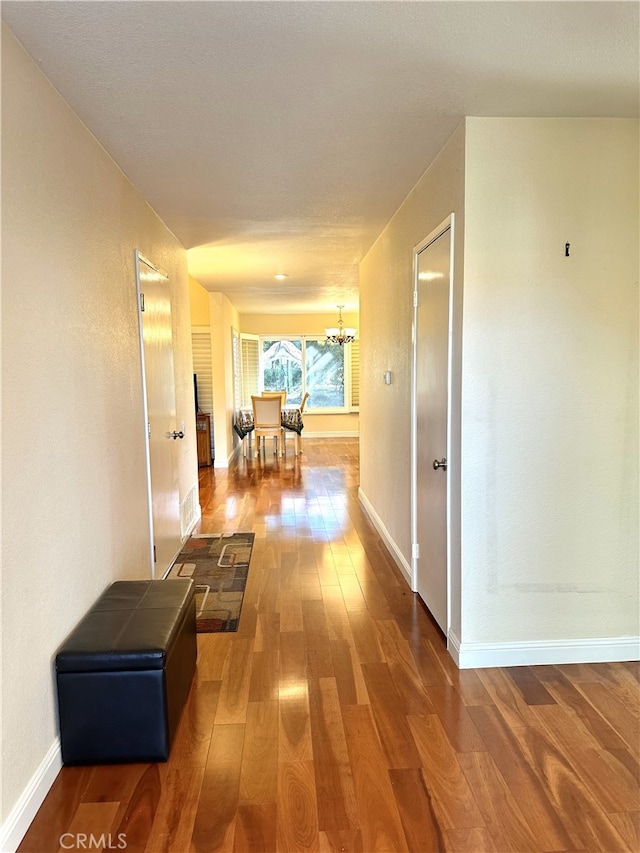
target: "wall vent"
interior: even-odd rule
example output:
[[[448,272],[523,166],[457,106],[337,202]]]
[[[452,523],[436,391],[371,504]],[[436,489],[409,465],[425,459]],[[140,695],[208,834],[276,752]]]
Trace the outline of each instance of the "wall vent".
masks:
[[[181,535],[184,539],[200,516],[200,508],[198,502],[196,486],[193,486],[182,501],[180,512]]]

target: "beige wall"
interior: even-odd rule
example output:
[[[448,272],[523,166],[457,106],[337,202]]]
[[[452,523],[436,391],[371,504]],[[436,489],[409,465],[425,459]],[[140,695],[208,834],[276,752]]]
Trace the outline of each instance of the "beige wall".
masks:
[[[2,345],[3,349],[2,612],[2,819],[4,824],[37,772],[55,772],[57,727],[53,664],[56,649],[102,590],[115,579],[149,576],[149,555],[145,447],[134,257],[135,248],[168,273],[172,290],[178,422],[193,423],[193,394],[186,252],[43,76],[8,31],[2,27]],[[179,478],[181,497],[197,484],[197,461],[195,440],[180,443]]]
[[[209,330],[211,344],[213,407],[212,426],[215,449],[214,467],[227,467],[235,449],[236,439],[233,429],[233,381],[232,328],[237,329],[239,324],[237,311],[224,294],[218,293],[210,293],[191,276],[189,276],[192,327]]]
[[[191,325],[203,327],[209,326],[210,322],[210,318],[209,295],[208,291],[197,282],[195,278],[189,275],[189,295],[191,319]]]
[[[214,396],[214,432],[216,444],[216,452],[215,467],[227,466],[239,440],[233,429],[234,404],[233,379],[232,330],[238,329],[239,323],[238,313],[226,296],[220,293],[209,293],[209,299],[211,323]]]
[[[529,657],[568,652],[577,660],[584,642],[591,660],[629,653],[638,634],[638,122],[630,120],[470,118],[454,135],[392,219],[361,264],[360,311],[362,362],[361,403],[361,494],[402,565],[411,561],[410,514],[411,308],[413,248],[451,213],[455,212],[454,339],[452,390],[452,442],[449,473],[452,496],[452,639],[472,654],[505,647]],[[386,367],[394,372],[394,385],[384,387],[381,376]],[[569,259],[564,256],[565,242],[571,243]]]
[[[294,315],[282,314],[240,314],[241,331],[248,334],[263,335],[300,335],[315,336],[324,335],[325,327],[337,327],[338,313],[337,307],[335,313],[327,314]],[[341,435],[359,435],[359,415],[356,411],[344,414],[314,414],[307,412],[304,419],[304,436]],[[355,312],[343,312],[344,327],[359,328],[359,315]]]
[[[454,323],[459,326],[461,314],[464,236],[464,126],[460,126],[401,206],[362,262],[360,268],[361,363],[360,486],[362,495],[378,517],[408,571],[411,563],[411,386],[413,291],[413,249],[451,214],[455,215],[454,243],[455,247],[454,292]],[[460,615],[459,494],[459,438],[460,420],[459,403],[455,402],[451,415],[453,443],[450,454],[449,474],[453,492],[452,621],[458,627]],[[454,355],[453,386],[459,389],[460,354],[458,345]],[[384,385],[383,376],[387,369],[393,371],[392,385]]]
[[[467,139],[463,393],[463,641],[470,643],[638,636],[638,122],[630,120],[570,119],[473,119],[467,119]],[[571,242],[570,257],[565,258],[565,242]]]

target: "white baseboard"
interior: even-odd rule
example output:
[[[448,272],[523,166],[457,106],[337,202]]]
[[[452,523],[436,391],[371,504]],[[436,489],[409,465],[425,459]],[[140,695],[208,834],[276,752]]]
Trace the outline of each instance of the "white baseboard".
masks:
[[[305,428],[302,433],[302,438],[328,438],[358,438],[359,434],[359,430],[331,431],[312,431]]]
[[[401,572],[410,589],[412,585],[412,573],[411,568],[393,539],[361,488],[358,488],[358,498],[370,520],[381,537],[387,549],[390,553]]]
[[[518,666],[629,661],[640,660],[640,637],[595,638],[549,641],[533,641],[506,643],[461,643],[451,631],[449,635],[448,649],[459,669]]]
[[[50,747],[45,756],[0,829],[0,850],[4,853],[14,853],[19,845],[62,767],[61,746],[57,737]]]

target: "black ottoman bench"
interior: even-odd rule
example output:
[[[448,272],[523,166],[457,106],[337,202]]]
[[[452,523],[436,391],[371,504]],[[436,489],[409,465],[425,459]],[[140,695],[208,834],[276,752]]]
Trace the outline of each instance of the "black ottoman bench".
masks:
[[[197,654],[196,640],[194,582],[189,579],[114,582],[100,597],[67,639],[56,655],[56,669],[62,758],[65,765],[84,764],[166,761],[195,670]]]

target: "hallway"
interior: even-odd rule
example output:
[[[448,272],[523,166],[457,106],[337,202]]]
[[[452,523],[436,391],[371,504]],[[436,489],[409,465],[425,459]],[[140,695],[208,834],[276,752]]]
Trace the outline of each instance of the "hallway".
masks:
[[[167,764],[63,768],[19,850],[28,853],[87,849],[87,837],[104,835],[104,848],[151,853],[204,853],[208,851],[412,851],[617,851],[638,849],[638,772],[637,665],[625,663],[458,671],[446,651],[444,638],[406,585],[358,503],[358,442],[354,439],[304,439],[302,456],[238,458],[230,469],[199,469],[203,516],[198,533],[255,531],[256,538],[238,633],[200,635],[197,675]]]

